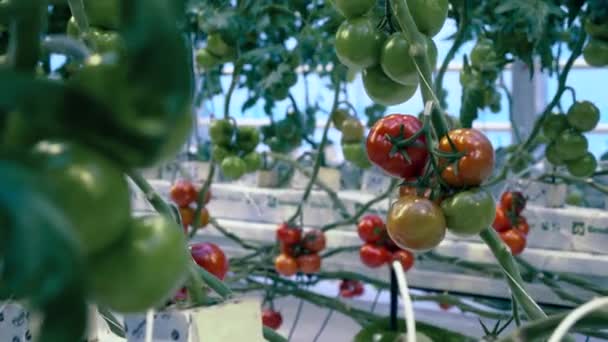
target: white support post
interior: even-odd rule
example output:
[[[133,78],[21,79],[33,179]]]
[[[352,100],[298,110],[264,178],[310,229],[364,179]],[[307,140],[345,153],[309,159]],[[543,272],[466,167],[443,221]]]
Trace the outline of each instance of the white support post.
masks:
[[[515,61],[512,66],[512,77],[513,123],[520,133],[522,140],[529,136],[539,113],[543,110],[546,105],[547,94],[546,93],[546,76],[540,72],[537,66],[533,78],[530,78],[530,71],[527,65],[520,61]],[[513,141],[516,140],[513,132]]]

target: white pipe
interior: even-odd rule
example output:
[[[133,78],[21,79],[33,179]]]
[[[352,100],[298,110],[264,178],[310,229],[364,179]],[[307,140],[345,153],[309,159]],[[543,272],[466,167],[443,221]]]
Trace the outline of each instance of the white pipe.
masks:
[[[145,338],[145,342],[153,342],[153,338],[154,318],[154,312],[153,310],[149,310],[146,314],[146,325]]]
[[[411,298],[409,294],[405,273],[401,264],[399,261],[394,261],[392,265],[396,276],[399,289],[401,295],[403,300],[405,321],[407,330],[407,342],[416,342],[416,330],[414,312]]]
[[[579,307],[573,311],[565,318],[561,322],[553,333],[548,342],[560,342],[575,323],[586,315],[594,311],[599,309],[604,306],[608,306],[608,297],[603,297],[601,298],[596,298]]]

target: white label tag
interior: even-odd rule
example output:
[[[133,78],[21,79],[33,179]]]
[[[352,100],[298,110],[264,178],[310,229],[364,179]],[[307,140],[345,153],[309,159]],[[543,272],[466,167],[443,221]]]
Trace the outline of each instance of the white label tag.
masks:
[[[244,299],[236,301],[206,308],[196,309],[192,311],[192,323],[198,337],[198,342],[216,342],[237,341],[260,342],[266,341],[263,339],[260,303],[256,300],[252,299]],[[238,322],[235,324],[226,324],[226,322]]]

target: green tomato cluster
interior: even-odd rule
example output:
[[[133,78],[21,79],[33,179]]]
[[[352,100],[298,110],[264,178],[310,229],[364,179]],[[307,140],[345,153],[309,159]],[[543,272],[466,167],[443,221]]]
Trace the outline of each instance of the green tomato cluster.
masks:
[[[596,127],[599,121],[600,117],[599,109],[592,103],[588,101],[575,102],[568,110],[567,114],[553,114],[547,117],[543,124],[543,133],[549,142],[545,152],[545,155],[548,161],[555,166],[565,166],[570,174],[576,177],[589,177],[594,173],[597,167],[597,161],[594,155],[588,151],[588,140],[582,133],[591,131]]]
[[[228,45],[219,33],[212,33],[207,36],[207,43],[206,47],[196,51],[196,62],[199,70],[208,70],[221,64],[233,60],[237,54],[233,46]]]
[[[314,117],[310,116],[304,117],[301,112],[289,111],[284,118],[276,122],[273,122],[269,125],[262,127],[263,141],[269,147],[272,152],[281,153],[287,153],[291,152],[300,146],[305,135],[314,130],[315,124]]]
[[[212,159],[219,164],[223,175],[230,179],[237,179],[241,177],[246,173],[254,172],[262,167],[263,161],[262,157],[259,153],[255,151],[260,141],[259,131],[254,127],[249,127],[241,126],[235,127],[231,121],[223,119],[213,121],[210,126],[209,132],[212,144]]]
[[[368,95],[375,103],[387,106],[400,104],[410,99],[416,91],[419,85],[418,69],[412,56],[415,52],[415,46],[408,42],[402,32],[396,32],[389,36],[382,30],[378,26],[368,14],[376,4],[376,0],[335,0],[335,6],[346,18],[337,31],[335,45],[337,56],[340,62],[352,70],[363,70],[363,81],[365,90]],[[408,0],[408,6],[419,30],[424,36],[426,53],[429,58],[430,67],[434,69],[437,58],[437,48],[431,38],[439,32],[447,18],[448,0]]]
[[[597,23],[588,17],[585,22],[584,27],[590,38],[583,50],[583,56],[586,63],[592,66],[600,67],[608,65],[608,21],[605,21]]]
[[[363,125],[356,117],[352,116],[344,109],[338,109],[332,113],[331,119],[336,129],[340,130],[343,134],[341,142],[344,156],[345,159],[361,169],[366,169],[372,166],[367,156],[367,153],[365,145],[365,129]]]
[[[89,30],[85,32],[80,28],[74,17],[69,18],[66,29],[66,34],[70,37],[77,39],[82,38],[87,45],[94,51],[100,54],[119,51],[123,44],[121,36],[117,32],[119,25],[119,16],[116,14],[119,13],[120,2],[116,0],[105,1],[101,2],[92,0],[87,0],[83,3],[89,24]]]
[[[463,88],[464,99],[463,103],[463,107],[467,107],[468,112],[474,112],[488,107],[494,114],[500,112],[501,108],[501,95],[496,88],[496,81],[501,70],[498,65],[499,59],[494,49],[492,42],[485,38],[480,38],[472,50],[469,56],[470,64],[466,63],[460,73],[460,83]]]

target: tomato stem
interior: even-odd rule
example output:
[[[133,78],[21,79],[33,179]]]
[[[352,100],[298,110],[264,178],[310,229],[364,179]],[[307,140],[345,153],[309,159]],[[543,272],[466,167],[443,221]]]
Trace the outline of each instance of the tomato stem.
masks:
[[[201,213],[203,209],[205,204],[205,200],[210,189],[212,181],[214,177],[216,165],[214,161],[209,165],[209,170],[205,181],[201,189],[198,194],[192,227],[192,230],[189,235],[190,238],[193,238],[196,234],[201,224]]]
[[[38,62],[38,58],[40,54],[40,37],[43,26],[42,19],[46,10],[43,1],[37,0],[21,0],[9,2],[5,10],[13,13],[12,22],[10,27],[8,53],[7,53],[9,65],[18,71],[29,72],[33,72]]]
[[[332,121],[330,116],[326,122],[324,128],[321,141],[318,147],[318,151],[312,173],[309,181],[306,187],[300,203],[299,203],[295,213],[286,221],[291,226],[301,216],[304,203],[306,203],[317,178],[323,157],[323,153],[321,153],[327,143],[329,130],[330,129]],[[334,85],[334,95],[332,107],[329,113],[333,113],[338,107],[341,85],[341,81],[336,81]]]
[[[163,215],[167,217],[176,222],[178,222],[179,218],[175,216],[169,205],[164,200],[149,183],[137,170],[132,170],[128,172],[129,179],[130,178],[144,194],[147,200],[159,214]]]
[[[238,84],[240,77],[242,66],[238,61],[238,55],[237,57],[237,61],[235,64],[230,85],[225,99],[224,106],[224,119],[228,119],[230,116],[230,106],[232,98],[233,93],[235,89]]]
[[[68,0],[68,4],[71,12],[78,26],[82,33],[88,33],[90,28],[84,5],[83,0]]]
[[[499,237],[496,232],[491,226],[480,233],[480,236],[490,249],[507,276],[507,282],[514,296],[528,317],[533,320],[542,319],[547,317],[546,315],[538,305],[525,291],[525,287],[523,279],[518,269],[513,256]]]

